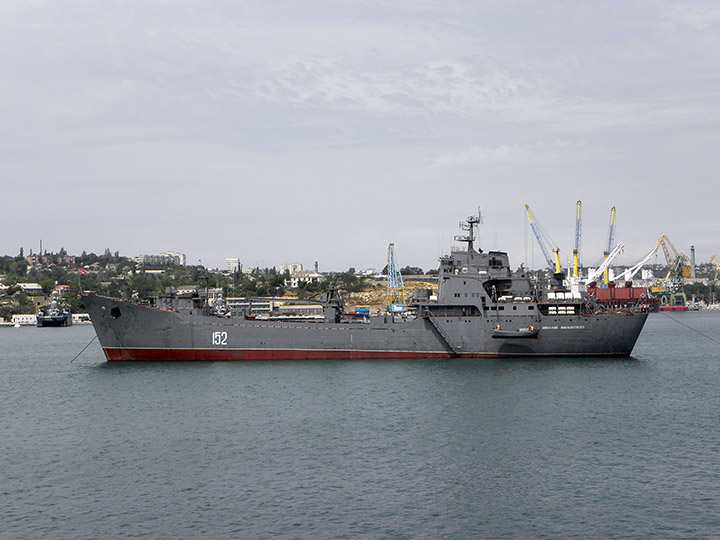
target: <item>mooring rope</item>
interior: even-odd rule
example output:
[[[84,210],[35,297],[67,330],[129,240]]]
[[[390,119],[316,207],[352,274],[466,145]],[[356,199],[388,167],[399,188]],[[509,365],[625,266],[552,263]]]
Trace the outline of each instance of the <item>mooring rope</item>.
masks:
[[[720,343],[720,341],[686,324],[674,318],[667,314],[667,312],[662,312],[662,314],[669,318],[669,319],[686,328],[691,330],[704,337],[716,343]]]
[[[73,358],[70,363],[74,362],[90,345],[97,337],[97,333],[90,342]]]

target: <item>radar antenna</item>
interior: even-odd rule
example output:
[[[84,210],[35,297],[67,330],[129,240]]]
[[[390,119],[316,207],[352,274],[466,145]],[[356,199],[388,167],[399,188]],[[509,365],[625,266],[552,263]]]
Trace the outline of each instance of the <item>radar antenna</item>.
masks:
[[[463,231],[467,231],[468,234],[462,235],[455,235],[454,239],[459,242],[467,243],[467,251],[473,251],[474,247],[474,242],[476,238],[475,230],[479,225],[483,223],[483,219],[479,208],[477,216],[469,216],[464,222],[460,222],[459,226]]]

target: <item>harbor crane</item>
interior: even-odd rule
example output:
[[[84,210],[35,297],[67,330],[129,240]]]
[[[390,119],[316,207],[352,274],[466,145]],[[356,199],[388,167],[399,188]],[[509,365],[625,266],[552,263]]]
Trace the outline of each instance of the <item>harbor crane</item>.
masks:
[[[680,282],[682,278],[690,276],[690,260],[688,256],[677,250],[667,236],[663,235],[658,242],[658,245],[662,247],[663,251],[669,270],[665,280]]]
[[[604,253],[604,262],[608,259],[613,250],[615,246],[615,219],[616,209],[614,206],[611,208],[610,227],[609,225],[608,243],[606,251]],[[609,264],[605,266],[603,274],[603,281],[606,286],[609,282]]]
[[[562,270],[560,262],[559,248],[555,247],[552,250],[554,257],[554,263],[544,239],[545,235],[541,230],[528,205],[526,203],[525,208],[528,217],[529,223],[540,247],[549,268],[554,271],[555,275],[561,274]]]
[[[575,246],[573,252],[573,261],[572,278],[579,278],[579,255],[580,251],[582,227],[581,206],[581,202],[579,199],[576,204],[576,216],[575,239]]]
[[[652,287],[651,290],[654,295],[660,298],[661,306],[686,306],[687,300],[683,287],[683,278],[690,276],[690,259],[684,254],[678,251],[670,241],[667,235],[663,235],[658,241],[656,252],[661,246],[669,269],[661,287]]]
[[[714,263],[716,266],[716,271],[714,276],[713,281],[716,281],[720,272],[720,262],[717,257],[717,254],[712,256],[709,262]]]
[[[387,308],[390,313],[397,313],[405,311],[405,294],[402,276],[398,268],[396,256],[394,247],[394,243],[390,243],[388,247],[387,260]]]

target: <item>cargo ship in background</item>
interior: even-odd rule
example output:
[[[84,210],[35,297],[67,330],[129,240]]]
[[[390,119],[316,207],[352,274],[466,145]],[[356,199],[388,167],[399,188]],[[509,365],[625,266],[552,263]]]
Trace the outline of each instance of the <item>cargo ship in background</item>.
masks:
[[[460,225],[465,233],[454,238],[464,246],[440,258],[437,300],[421,299],[409,304],[403,313],[385,313],[360,320],[345,316],[340,292],[331,286],[321,299],[323,314],[322,319],[285,321],[259,320],[248,314],[237,314],[206,300],[202,306],[184,307],[175,299],[165,299],[165,309],[86,293],[82,296],[107,361],[184,361],[418,358],[486,357],[623,356],[630,355],[648,316],[647,311],[639,307],[617,309],[591,300],[586,293],[573,292],[564,287],[562,276],[557,276],[552,287],[543,290],[531,280],[523,268],[512,272],[507,252],[475,250],[475,231],[480,221],[480,216],[472,216]]]
[[[644,306],[647,311],[652,312],[658,312],[661,308],[661,303],[660,298],[654,297],[650,292],[647,287],[639,287],[633,286],[632,282],[628,281],[621,287],[617,287],[615,283],[611,281],[606,285],[600,285],[593,281],[587,284],[587,292],[590,297],[595,299],[600,304],[609,308],[626,308],[639,305]]]
[[[604,285],[598,285],[596,281],[592,280],[587,285],[587,292],[600,303],[609,306],[621,307],[640,303],[647,306],[651,312],[664,311],[689,311],[686,294],[683,289],[683,280],[694,275],[694,247],[691,245],[692,260],[674,247],[666,235],[662,235],[655,246],[642,260],[619,275],[620,281],[624,286],[618,287],[616,283],[608,279],[608,269],[604,271]],[[663,250],[669,270],[660,285],[654,285],[638,287],[633,285],[632,279],[647,261],[661,249]],[[613,235],[611,231],[610,238],[613,243]],[[654,278],[651,283],[657,283]],[[608,256],[606,251],[606,260]]]

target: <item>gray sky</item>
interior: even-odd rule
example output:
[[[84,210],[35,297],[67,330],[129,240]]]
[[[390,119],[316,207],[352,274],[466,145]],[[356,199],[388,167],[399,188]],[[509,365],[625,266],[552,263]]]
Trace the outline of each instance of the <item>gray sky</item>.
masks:
[[[432,268],[451,247],[458,222],[481,208],[485,221],[480,233],[482,248],[508,250],[513,267],[525,261],[541,267],[544,261],[526,223],[524,204],[528,204],[567,260],[574,243],[575,200],[583,200],[583,263],[598,263],[606,243],[611,206],[617,206],[617,239],[627,244],[620,263],[636,263],[664,233],[687,255],[694,243],[699,263],[720,251],[717,180],[720,156],[720,3],[699,1],[368,1],[61,1],[6,0],[0,4],[0,175],[3,216],[0,253],[16,255],[20,248],[71,252],[117,250],[128,256],[172,250],[187,253],[188,262],[224,267],[226,257],[237,256],[245,266],[319,262],[321,271],[384,266],[388,242],[395,242],[399,264]]]

